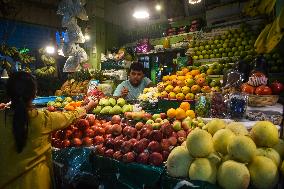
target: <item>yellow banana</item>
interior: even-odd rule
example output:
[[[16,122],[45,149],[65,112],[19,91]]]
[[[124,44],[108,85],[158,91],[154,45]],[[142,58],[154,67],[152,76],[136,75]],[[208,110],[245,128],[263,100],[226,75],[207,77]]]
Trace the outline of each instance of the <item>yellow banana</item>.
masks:
[[[254,48],[255,46],[255,51],[259,54],[264,53],[266,50],[266,45],[265,45],[267,37],[268,34],[272,25],[273,24],[270,24],[266,25],[266,26],[259,35],[256,41],[255,40]]]
[[[279,17],[277,17],[272,24],[272,25],[268,34],[267,37],[265,45],[266,53],[267,53],[271,52],[278,43],[279,43],[283,36],[283,32],[281,32],[280,24],[279,23],[279,19],[280,21]]]
[[[264,14],[265,14],[269,15],[272,11],[274,8],[276,1],[277,0],[271,0],[271,3],[266,6]]]

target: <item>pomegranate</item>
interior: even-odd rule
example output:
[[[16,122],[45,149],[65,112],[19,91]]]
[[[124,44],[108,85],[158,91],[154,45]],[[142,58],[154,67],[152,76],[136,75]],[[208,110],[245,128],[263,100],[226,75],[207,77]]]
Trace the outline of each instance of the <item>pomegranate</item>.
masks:
[[[271,95],[272,93],[272,91],[270,87],[263,85],[260,86],[255,89],[255,94],[260,95]]]

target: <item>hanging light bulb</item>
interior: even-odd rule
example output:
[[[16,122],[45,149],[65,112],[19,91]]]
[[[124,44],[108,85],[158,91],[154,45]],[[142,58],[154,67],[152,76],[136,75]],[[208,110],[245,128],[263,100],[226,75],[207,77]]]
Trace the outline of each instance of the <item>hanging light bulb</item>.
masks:
[[[201,0],[189,0],[189,4],[196,4],[201,2]]]

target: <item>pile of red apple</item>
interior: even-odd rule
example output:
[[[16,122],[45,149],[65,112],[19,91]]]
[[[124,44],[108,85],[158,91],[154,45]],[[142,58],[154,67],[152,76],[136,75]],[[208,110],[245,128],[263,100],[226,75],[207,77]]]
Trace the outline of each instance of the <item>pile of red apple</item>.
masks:
[[[125,118],[115,115],[112,117],[111,121],[101,120],[95,119],[94,115],[89,115],[84,119],[80,119],[66,129],[58,131],[53,134],[52,143],[53,146],[59,148],[86,146],[94,146],[96,154],[122,161],[127,163],[134,162],[159,166],[166,160],[172,148],[180,144],[185,141],[186,137],[190,130],[179,129],[178,132],[165,117],[165,113],[154,119],[158,124],[153,123],[147,124],[146,120],[152,120],[151,114],[141,116],[141,120],[134,122]]]

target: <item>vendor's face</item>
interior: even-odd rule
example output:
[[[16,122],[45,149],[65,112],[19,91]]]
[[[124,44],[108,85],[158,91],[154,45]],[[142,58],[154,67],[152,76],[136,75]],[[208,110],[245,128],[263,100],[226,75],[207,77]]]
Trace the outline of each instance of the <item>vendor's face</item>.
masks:
[[[144,77],[144,73],[141,71],[137,71],[131,70],[130,73],[129,79],[131,84],[134,86],[138,86],[141,82]]]

